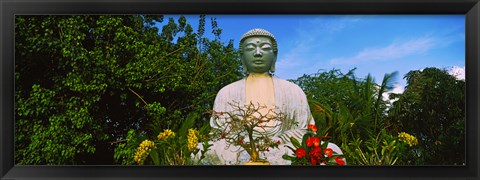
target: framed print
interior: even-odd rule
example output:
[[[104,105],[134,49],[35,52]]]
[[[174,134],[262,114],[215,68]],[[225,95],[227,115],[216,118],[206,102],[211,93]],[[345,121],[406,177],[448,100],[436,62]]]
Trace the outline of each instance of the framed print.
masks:
[[[214,179],[218,178],[311,179],[316,178],[339,179],[377,178],[406,179],[478,179],[478,75],[480,13],[478,0],[462,1],[446,0],[432,1],[342,1],[253,1],[215,0],[193,1],[12,1],[1,1],[1,117],[0,125],[1,153],[0,178],[5,179]]]

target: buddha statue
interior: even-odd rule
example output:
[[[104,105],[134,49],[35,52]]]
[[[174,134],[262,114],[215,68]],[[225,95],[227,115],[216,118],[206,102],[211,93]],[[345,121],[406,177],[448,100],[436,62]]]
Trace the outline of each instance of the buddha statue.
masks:
[[[266,107],[258,110],[264,115],[272,111],[285,114],[287,118],[280,122],[270,121],[268,128],[263,128],[275,142],[280,142],[278,148],[272,149],[263,155],[272,165],[289,165],[290,161],[282,159],[282,155],[293,153],[285,145],[292,147],[289,137],[293,137],[300,141],[305,133],[308,125],[315,123],[310,111],[306,96],[300,87],[293,83],[273,76],[278,52],[277,42],[272,33],[262,29],[252,29],[243,35],[240,40],[239,52],[244,72],[249,75],[242,79],[227,85],[218,92],[214,102],[213,109],[216,112],[231,112],[233,110],[230,104],[235,101],[241,104],[257,104]],[[238,147],[227,146],[223,140],[210,143],[213,145],[207,153],[207,161],[213,162],[212,155],[216,163],[205,163],[220,165],[227,164],[241,164],[249,159],[248,154],[244,152]],[[210,124],[212,128],[221,128],[223,119],[211,117]],[[334,144],[330,143],[328,146],[338,153],[342,154],[341,150]]]

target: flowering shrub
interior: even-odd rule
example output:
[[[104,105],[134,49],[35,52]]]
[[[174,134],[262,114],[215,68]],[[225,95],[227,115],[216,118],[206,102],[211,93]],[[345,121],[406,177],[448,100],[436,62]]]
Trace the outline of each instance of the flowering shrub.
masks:
[[[197,147],[198,141],[198,136],[197,138],[198,131],[195,129],[188,129],[187,141],[188,143],[188,150],[193,152]]]
[[[144,164],[145,159],[146,159],[153,148],[155,148],[155,143],[152,141],[148,140],[144,140],[137,149],[137,151],[135,155],[134,160],[137,164],[141,165]]]
[[[293,147],[286,146],[289,148],[295,153],[291,155],[283,155],[283,158],[292,162],[292,165],[345,165],[345,161],[342,155],[337,154],[330,148],[328,148],[328,145],[330,137],[328,136],[319,136],[317,133],[316,135],[317,127],[311,123],[308,127],[307,133],[303,136],[302,143],[298,142],[299,141],[292,137],[290,137]]]
[[[201,135],[198,129],[192,127],[197,116],[191,115],[183,122],[181,128],[175,132],[170,129],[165,129],[156,136],[156,139],[152,140],[146,139],[138,146],[134,158],[135,163],[139,165],[147,164],[162,165],[191,165],[198,164],[204,156],[205,152],[207,151],[209,146],[207,143],[208,141],[206,137]],[[200,150],[197,146],[199,142],[204,144],[207,150]],[[194,156],[201,151],[201,158],[193,160],[192,155]]]
[[[402,132],[398,134],[398,136],[399,140],[407,144],[411,147],[418,144],[418,141],[416,137],[404,132]]]
[[[197,147],[199,140],[199,131],[193,128],[188,128],[188,134],[184,135],[176,136],[176,133],[170,130],[171,129],[166,129],[158,134],[157,140],[151,141],[147,139],[142,142],[137,149],[134,159],[137,164],[142,165],[146,163],[146,159],[149,164],[162,165],[184,165],[195,164],[191,160],[190,154],[196,154],[200,151]]]
[[[164,141],[168,139],[170,137],[175,137],[175,133],[173,132],[169,129],[164,129],[164,132],[162,132],[157,136],[158,140]]]
[[[348,146],[343,146],[344,153],[349,155],[349,159],[351,163],[358,165],[386,165],[407,164],[411,164],[410,159],[415,159],[415,150],[412,146],[419,144],[417,138],[407,133],[403,132],[400,133],[396,136],[385,131],[387,130],[382,130],[379,134],[371,138],[364,141],[358,138],[348,144]]]

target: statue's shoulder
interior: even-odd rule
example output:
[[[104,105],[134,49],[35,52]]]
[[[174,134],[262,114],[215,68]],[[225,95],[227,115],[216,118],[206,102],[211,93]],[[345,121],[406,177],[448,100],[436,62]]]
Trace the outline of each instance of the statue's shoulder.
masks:
[[[225,93],[230,94],[232,90],[233,91],[238,91],[242,89],[244,89],[245,85],[245,78],[239,80],[229,84],[220,89],[221,90],[217,93],[219,94],[223,94]]]
[[[274,77],[274,80],[279,84],[285,87],[293,89],[302,91],[303,92],[300,87],[296,84],[287,80],[282,79]]]

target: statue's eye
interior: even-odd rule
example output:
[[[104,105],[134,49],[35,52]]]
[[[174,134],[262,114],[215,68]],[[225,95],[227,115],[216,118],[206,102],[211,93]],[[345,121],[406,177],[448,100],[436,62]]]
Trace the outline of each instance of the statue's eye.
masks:
[[[250,51],[255,50],[255,47],[252,45],[247,45],[245,48],[246,51]]]
[[[269,44],[265,44],[261,46],[262,50],[272,50],[272,46]]]

